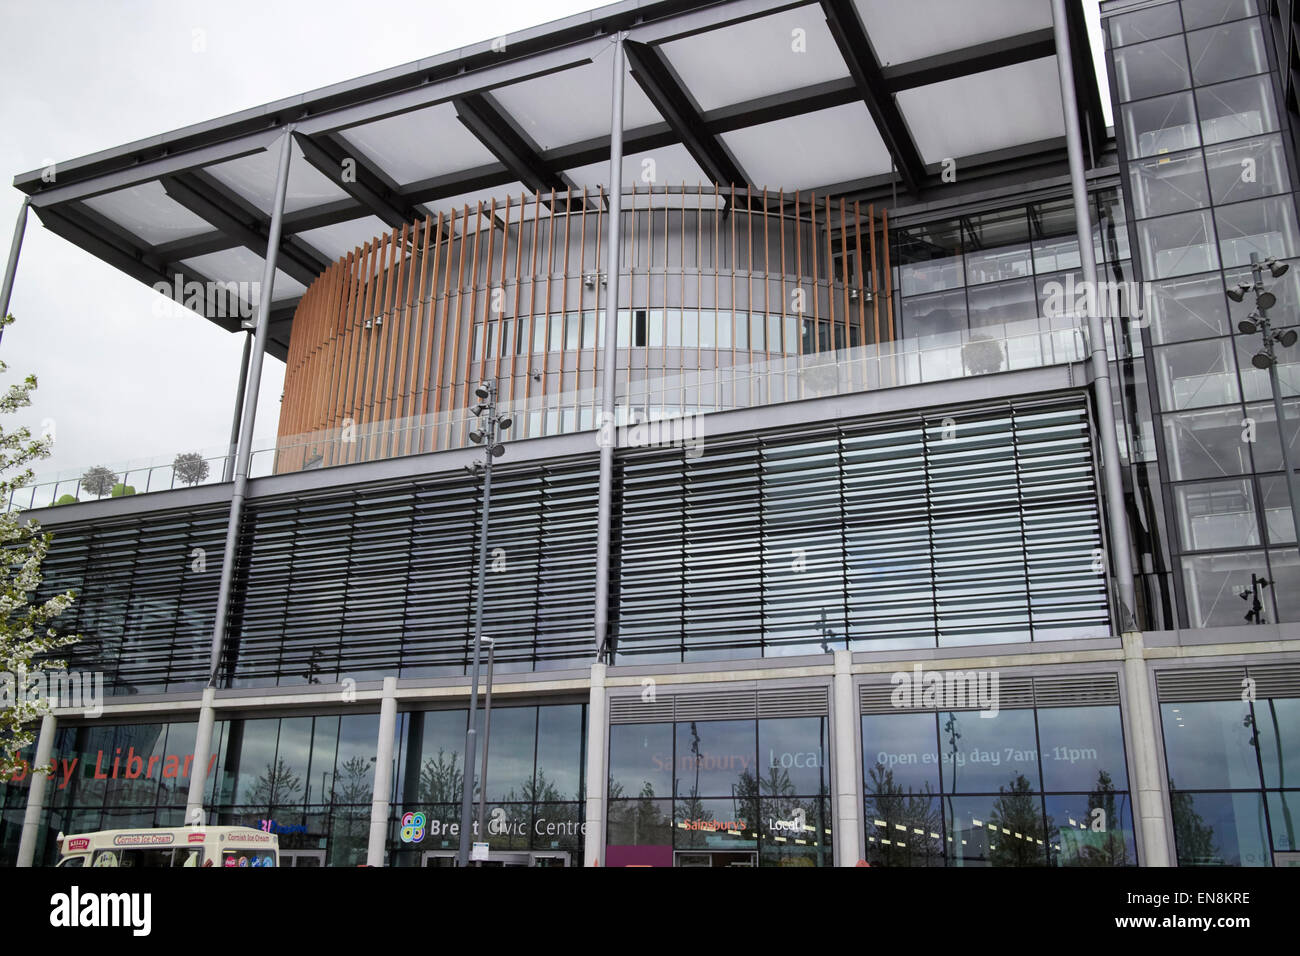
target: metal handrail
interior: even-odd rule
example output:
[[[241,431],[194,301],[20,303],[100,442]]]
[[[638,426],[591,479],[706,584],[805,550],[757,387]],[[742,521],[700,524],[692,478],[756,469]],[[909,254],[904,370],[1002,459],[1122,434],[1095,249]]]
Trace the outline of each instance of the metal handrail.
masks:
[[[691,370],[620,383],[615,426],[747,408],[781,402],[869,391],[1085,360],[1088,354],[1085,329],[1040,319],[1035,330],[997,337],[977,332],[957,332],[796,356],[785,356],[727,368]],[[271,445],[252,451],[251,477],[390,458],[467,446],[475,418],[468,407],[449,411],[333,428],[279,438]],[[598,388],[538,395],[513,403],[509,410],[514,422],[510,437],[520,439],[596,430],[600,399]],[[39,508],[55,504],[63,493],[81,500],[82,477],[40,481],[11,493],[6,510]],[[115,484],[133,488],[132,494],[172,490],[179,484],[172,463],[114,469]],[[228,456],[205,457],[210,477],[194,484],[219,484]]]

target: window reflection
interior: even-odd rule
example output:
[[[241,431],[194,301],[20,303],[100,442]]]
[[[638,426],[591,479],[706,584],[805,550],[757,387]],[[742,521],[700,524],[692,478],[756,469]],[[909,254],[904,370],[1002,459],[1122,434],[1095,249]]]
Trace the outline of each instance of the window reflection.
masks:
[[[1183,791],[1171,793],[1171,807],[1178,866],[1268,866],[1272,861],[1267,848],[1264,802],[1262,793],[1194,793]]]

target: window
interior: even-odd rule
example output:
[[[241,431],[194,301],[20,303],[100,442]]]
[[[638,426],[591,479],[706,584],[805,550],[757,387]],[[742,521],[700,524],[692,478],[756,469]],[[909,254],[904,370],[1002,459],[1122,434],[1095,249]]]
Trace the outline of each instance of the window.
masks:
[[[1297,254],[1297,234],[1294,210],[1289,197],[1273,197],[1216,208],[1215,214],[1223,265],[1229,267],[1249,264],[1252,252],[1262,259],[1270,257],[1289,258]]]
[[[1226,204],[1278,193],[1287,189],[1280,137],[1269,136],[1226,145],[1206,147],[1205,153],[1211,193],[1215,204]]]
[[[1206,85],[1233,79],[1241,76],[1266,72],[1268,67],[1260,25],[1258,19],[1248,19],[1188,33],[1186,37],[1187,49],[1192,66],[1192,75],[1197,85]]]
[[[1112,17],[1108,20],[1111,42],[1115,48],[1182,32],[1182,25],[1178,2],[1173,2],[1147,9]]]
[[[762,866],[825,866],[833,863],[826,717],[714,720],[610,726],[607,850],[609,865],[674,865],[674,856],[684,849],[694,851],[692,863],[699,865],[754,865],[753,854]],[[670,776],[673,799],[664,799]]]
[[[1178,278],[1151,284],[1151,292],[1146,303],[1150,311],[1152,341],[1164,343],[1226,335],[1229,331],[1223,278],[1218,272],[1207,276]]]
[[[1148,218],[1207,206],[1210,200],[1206,184],[1205,163],[1199,150],[1135,161],[1129,165],[1134,209],[1137,218]]]
[[[1143,99],[1191,87],[1187,51],[1182,35],[1175,35],[1115,50],[1113,55],[1118,96],[1121,102]]]
[[[1155,279],[1209,271],[1219,267],[1219,254],[1214,242],[1214,234],[1208,209],[1144,221],[1138,224],[1139,242],[1143,255],[1144,274]]]
[[[1234,360],[1229,339],[1216,339],[1162,347],[1156,350],[1156,361],[1162,407],[1170,411],[1227,404],[1238,401],[1240,396]]]
[[[1258,135],[1277,129],[1277,114],[1268,77],[1264,75],[1195,90],[1196,104],[1200,119],[1201,135],[1206,145]]]
[[[978,711],[902,712],[861,716],[865,781],[864,826],[868,861],[874,866],[1129,866],[1137,863],[1119,709],[1116,705],[1002,710],[992,717],[981,717]]]
[[[1244,480],[1191,484],[1177,486],[1176,494],[1183,548],[1190,551],[1252,546],[1260,545],[1251,483]]]
[[[1124,105],[1121,110],[1128,154],[1131,159],[1188,149],[1200,145],[1200,138],[1192,103],[1193,99],[1189,91]]]

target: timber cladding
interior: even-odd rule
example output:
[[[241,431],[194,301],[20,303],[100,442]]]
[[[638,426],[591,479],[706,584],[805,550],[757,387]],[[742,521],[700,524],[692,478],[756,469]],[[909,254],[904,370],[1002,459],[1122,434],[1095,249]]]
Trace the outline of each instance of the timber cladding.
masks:
[[[461,447],[472,425],[473,388],[485,379],[497,379],[502,403],[515,413],[518,437],[595,428],[602,357],[608,204],[602,190],[513,195],[447,210],[376,237],[330,265],[304,294],[293,320],[279,428],[277,473]],[[716,406],[690,393],[656,395],[656,385],[693,370],[721,370],[816,352],[895,340],[887,216],[859,203],[797,192],[684,186],[631,190],[622,203],[618,352],[620,393],[652,394],[657,406],[704,411]]]

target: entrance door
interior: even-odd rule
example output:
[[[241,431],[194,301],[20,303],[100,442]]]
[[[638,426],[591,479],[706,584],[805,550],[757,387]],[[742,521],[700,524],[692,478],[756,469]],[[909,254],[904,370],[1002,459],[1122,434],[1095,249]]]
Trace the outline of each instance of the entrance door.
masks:
[[[566,867],[570,866],[569,855],[566,851],[490,851],[488,861],[483,865],[487,867]],[[454,867],[458,865],[458,851],[428,851],[424,854],[423,867]]]
[[[755,867],[757,863],[757,852],[717,851],[676,851],[674,865],[678,867]]]
[[[564,851],[538,851],[530,854],[531,858],[530,865],[534,867],[545,867],[566,868],[570,866],[569,854]]]
[[[310,867],[317,868],[325,866],[326,850],[294,850],[280,850],[279,855],[279,866],[284,867]]]

